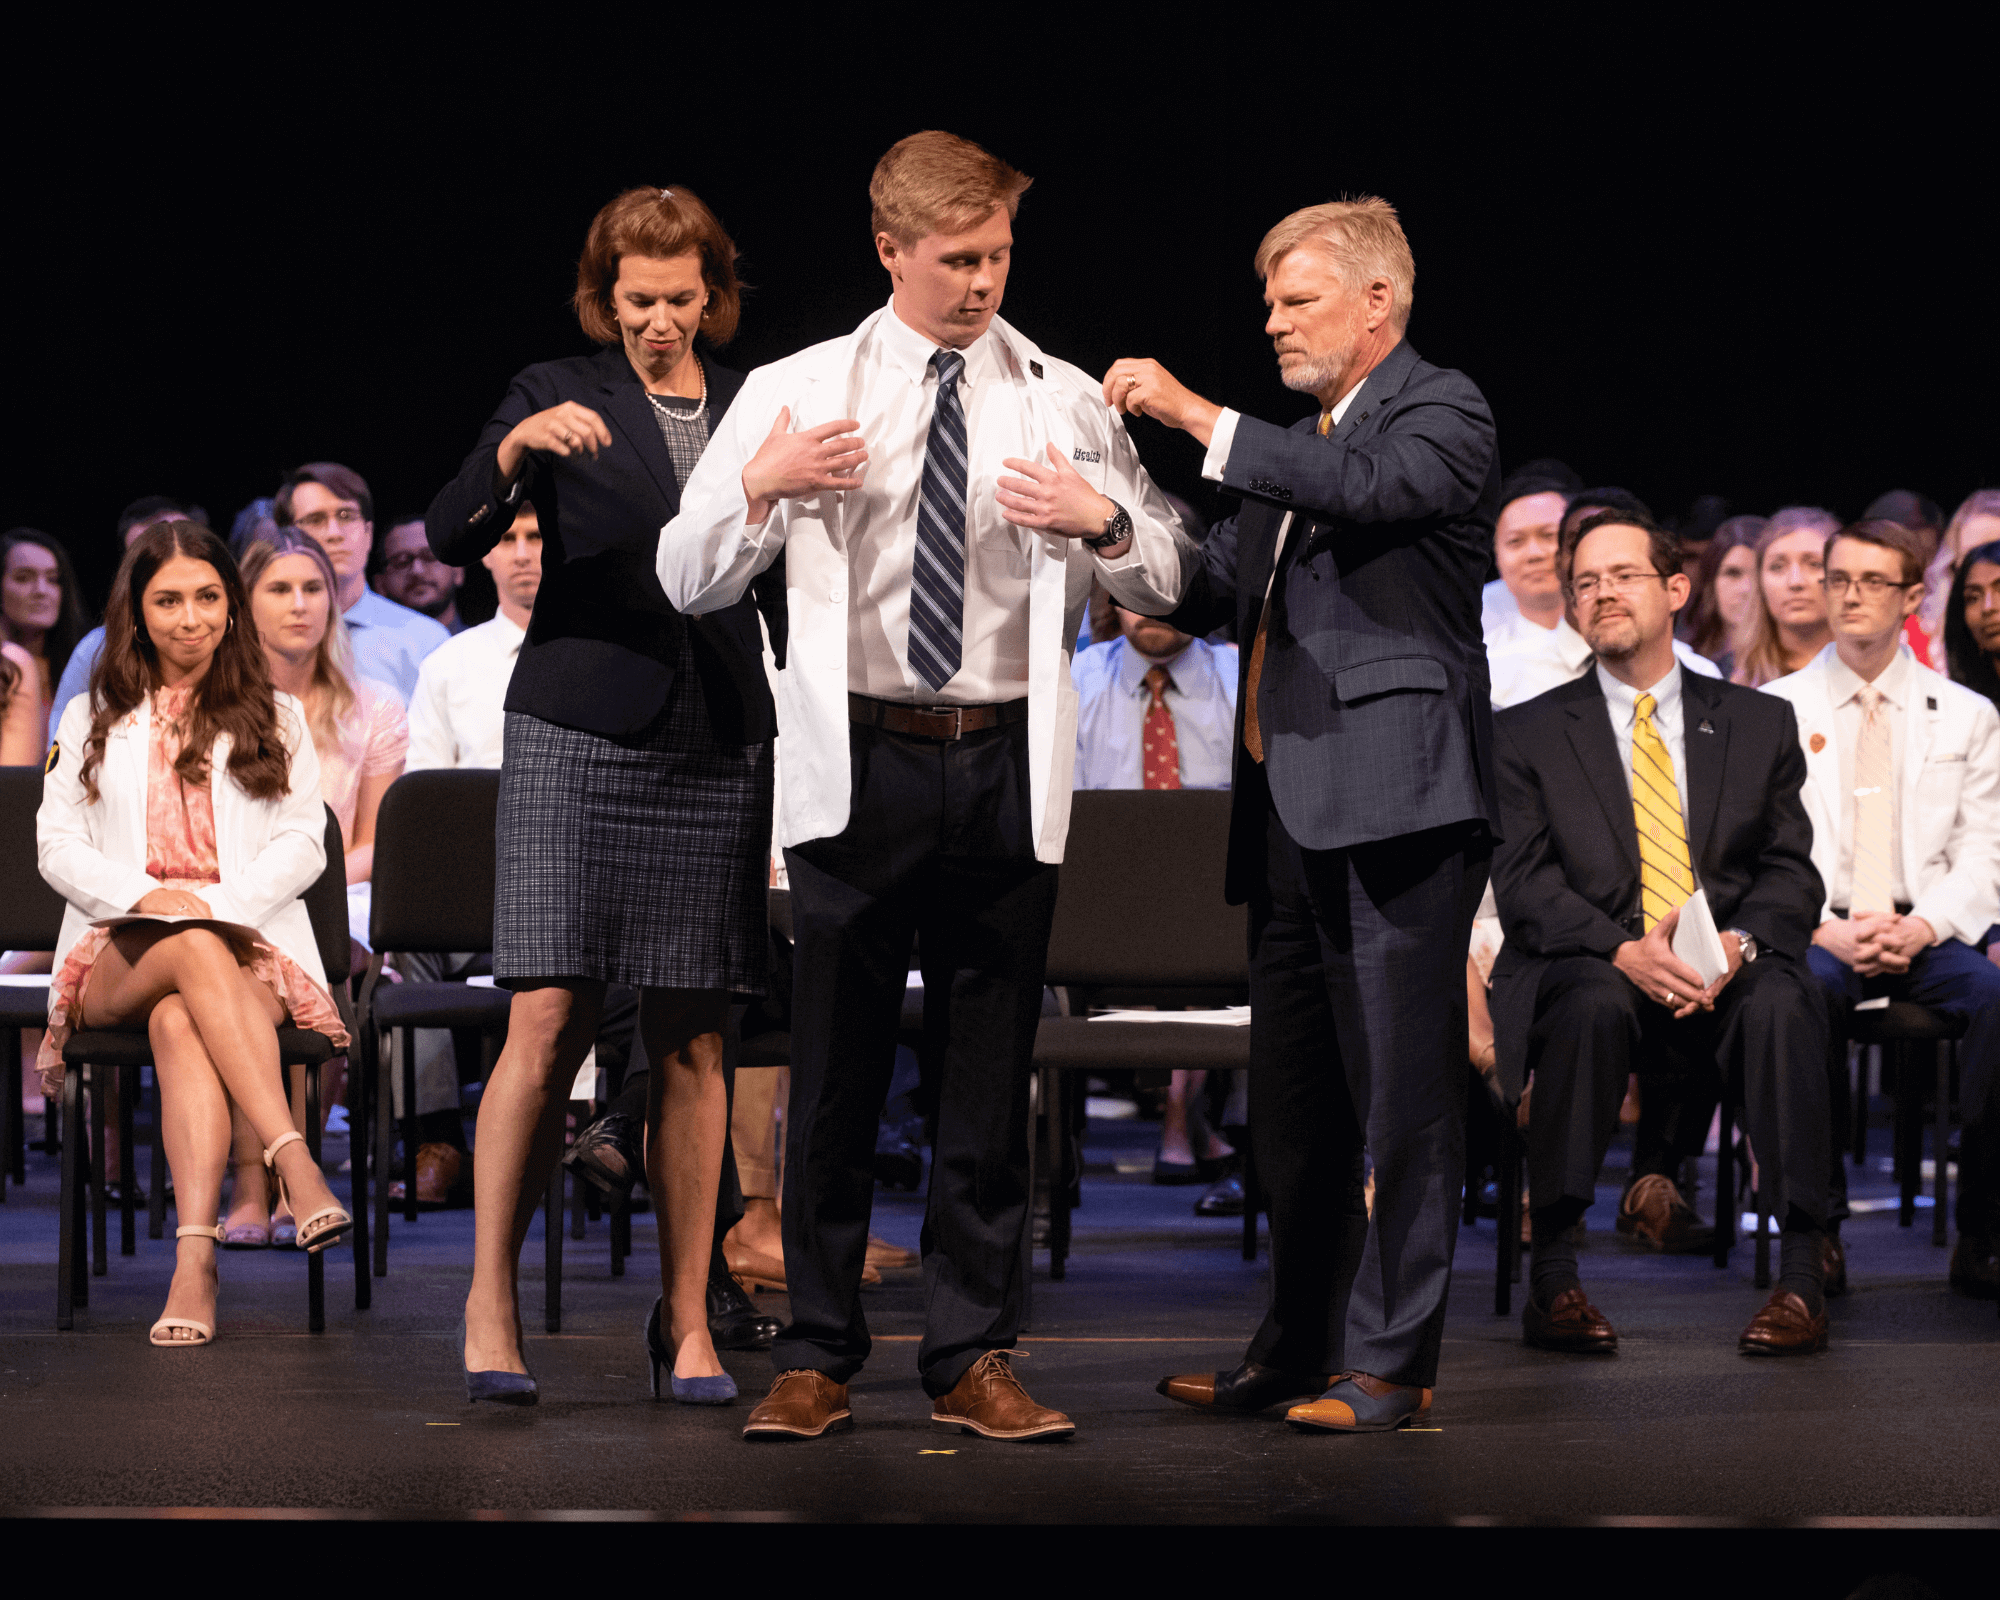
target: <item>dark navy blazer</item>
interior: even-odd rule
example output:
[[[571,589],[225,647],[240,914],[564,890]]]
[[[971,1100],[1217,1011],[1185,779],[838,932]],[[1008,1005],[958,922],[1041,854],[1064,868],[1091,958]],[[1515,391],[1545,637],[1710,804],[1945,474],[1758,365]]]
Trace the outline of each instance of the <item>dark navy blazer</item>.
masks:
[[[462,566],[486,554],[512,524],[515,510],[499,494],[495,457],[505,436],[526,417],[566,401],[578,402],[603,416],[614,442],[595,457],[528,453],[523,496],[535,505],[543,538],[542,581],[504,706],[549,722],[612,737],[632,735],[648,725],[666,702],[683,633],[689,638],[712,727],[723,744],[757,743],[776,736],[775,711],[764,670],[757,614],[762,609],[780,666],[786,641],[782,561],[759,576],[750,596],[711,614],[684,618],[670,603],[656,577],[660,529],[678,512],[681,487],[643,386],[620,346],[589,355],[531,366],[516,376],[459,473],[435,498],[426,517],[428,541],[442,561]],[[711,432],[743,384],[742,375],[717,366],[697,347],[707,381]]]
[[[1366,377],[1331,436],[1321,437],[1313,416],[1286,428],[1240,417],[1222,483],[1245,504],[1210,533],[1174,622],[1197,635],[1234,620],[1240,645],[1235,812],[1229,868],[1229,898],[1240,902],[1265,878],[1260,796],[1244,788],[1252,764],[1240,739],[1253,639],[1269,583],[1271,604],[1258,706],[1269,794],[1286,829],[1303,848],[1333,850],[1476,819],[1499,832],[1491,765],[1491,710],[1479,607],[1499,502],[1500,473],[1492,418],[1484,398],[1467,376],[1425,363],[1405,341]],[[1278,535],[1288,513],[1292,521],[1279,559]]]

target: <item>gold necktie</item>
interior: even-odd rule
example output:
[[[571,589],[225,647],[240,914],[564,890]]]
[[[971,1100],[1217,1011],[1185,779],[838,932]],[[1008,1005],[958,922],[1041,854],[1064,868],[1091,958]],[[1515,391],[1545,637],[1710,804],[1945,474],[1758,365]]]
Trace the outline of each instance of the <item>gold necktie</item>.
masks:
[[[1854,771],[1854,850],[1849,913],[1893,913],[1890,863],[1892,844],[1892,766],[1888,718],[1881,708],[1885,696],[1872,685],[1865,685],[1858,694],[1865,716],[1856,751]]]
[[[1671,757],[1651,719],[1658,703],[1649,693],[1637,696],[1632,748],[1631,787],[1640,854],[1643,928],[1647,933],[1694,894],[1684,823]]]

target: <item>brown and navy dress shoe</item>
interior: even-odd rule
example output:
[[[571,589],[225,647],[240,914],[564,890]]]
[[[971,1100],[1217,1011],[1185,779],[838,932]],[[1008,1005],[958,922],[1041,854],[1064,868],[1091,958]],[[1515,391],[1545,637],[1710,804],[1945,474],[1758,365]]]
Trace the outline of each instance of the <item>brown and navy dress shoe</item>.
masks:
[[[1524,1341],[1538,1348],[1564,1353],[1595,1354],[1615,1353],[1619,1342],[1614,1328],[1598,1309],[1589,1302],[1583,1288],[1579,1287],[1560,1292],[1546,1309],[1530,1295],[1522,1311]]]
[[[1828,1318],[1824,1308],[1815,1316],[1798,1295],[1784,1290],[1774,1290],[1768,1302],[1755,1316],[1739,1338],[1739,1354],[1762,1356],[1803,1355],[1825,1350],[1828,1342]]]
[[[1357,1432],[1428,1428],[1434,1394],[1431,1388],[1397,1385],[1368,1374],[1350,1372],[1342,1375],[1320,1398],[1287,1410],[1285,1421],[1300,1430]]]
[[[1334,1379],[1316,1374],[1297,1375],[1247,1360],[1233,1371],[1169,1376],[1159,1381],[1156,1392],[1177,1402],[1199,1408],[1249,1413],[1321,1394]]]

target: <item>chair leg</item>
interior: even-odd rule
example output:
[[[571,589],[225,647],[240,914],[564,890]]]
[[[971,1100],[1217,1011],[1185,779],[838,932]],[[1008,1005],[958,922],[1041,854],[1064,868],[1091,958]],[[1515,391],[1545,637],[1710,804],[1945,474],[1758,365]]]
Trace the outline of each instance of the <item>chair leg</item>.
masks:
[[[81,1151],[74,1131],[82,1125],[79,1113],[81,1068],[67,1069],[61,1091],[68,1137],[62,1140],[59,1204],[59,1252],[57,1298],[57,1329],[67,1330],[73,1327],[75,1303],[87,1302],[87,1287],[80,1293],[84,1278],[79,1257],[81,1222]]]
[[[149,1206],[148,1239],[158,1240],[163,1238],[166,1212],[166,1164],[161,1096],[156,1066],[151,1107],[151,1171],[148,1202]]]
[[[126,1256],[136,1256],[136,1154],[134,1149],[136,1120],[134,1103],[138,1097],[140,1073],[135,1065],[118,1069],[120,1146],[119,1177],[121,1190],[120,1211],[120,1254]]]
[[[1497,1227],[1494,1314],[1504,1316],[1510,1314],[1512,1288],[1519,1261],[1519,1237],[1521,1222],[1521,1154],[1518,1136],[1508,1111],[1502,1110],[1496,1140],[1495,1168],[1497,1181],[1496,1212]]]
[[[318,1064],[308,1064],[305,1068],[305,1105],[306,1139],[311,1156],[316,1166],[322,1165],[322,1133],[320,1111],[321,1076]],[[307,1254],[309,1332],[317,1334],[325,1330],[325,1253],[319,1252]]]
[[[565,1168],[558,1161],[551,1171],[544,1200],[545,1257],[545,1329],[548,1334],[559,1334],[561,1323],[561,1301],[562,1225]]]
[[[1251,1140],[1245,1139],[1242,1151],[1242,1180],[1244,1195],[1242,1259],[1247,1262],[1255,1262],[1258,1250],[1258,1220],[1263,1198],[1258,1185]]]
[[[386,1033],[378,1030],[376,1038],[376,1066],[371,1095],[376,1146],[373,1191],[375,1222],[373,1274],[379,1277],[387,1276],[391,1210],[388,1193],[393,1139],[392,1110],[388,1079],[389,1059]]]
[[[571,1238],[581,1242],[586,1236],[586,1225],[588,1204],[585,1191],[595,1192],[594,1187],[586,1181],[580,1180],[570,1185],[569,1224]],[[588,1104],[572,1103],[571,1109],[580,1127],[588,1121]]]
[[[1760,1161],[1754,1195],[1754,1208],[1757,1226],[1753,1281],[1755,1287],[1760,1289],[1769,1288],[1771,1280],[1771,1241],[1773,1230],[1767,1197],[1768,1174]]]
[[[1953,1063],[1956,1057],[1956,1041],[1946,1041],[1932,1046],[1936,1070],[1936,1102],[1934,1130],[1935,1155],[1933,1192],[1934,1210],[1931,1241],[1934,1247],[1942,1247],[1947,1243],[1948,1171],[1950,1113],[1950,1089]]]
[[[370,1079],[364,1048],[358,1035],[351,1044],[348,1080],[350,1147],[350,1210],[354,1220],[352,1244],[355,1279],[355,1310],[369,1310],[372,1300],[368,1157],[372,1123],[369,1091]]]
[[[416,1108],[415,1049],[415,1028],[407,1027],[401,1030],[401,1070],[403,1093],[403,1112],[402,1125],[404,1152],[402,1175],[405,1186],[405,1221],[414,1223],[418,1216],[416,1167],[417,1163],[418,1115]]]
[[[0,1203],[4,1203],[7,1181],[10,1175],[17,1186],[23,1181],[15,1172],[14,1153],[17,1147],[21,1121],[21,1030],[10,1028],[5,1030],[6,1040],[0,1051],[4,1051],[5,1067],[0,1072]]]
[[[1859,1169],[1865,1166],[1869,1115],[1869,1087],[1871,1046],[1850,1046],[1853,1089],[1851,1100],[1852,1123],[1851,1130],[1851,1155],[1853,1167]]]
[[[611,1273],[612,1277],[622,1277],[625,1273],[625,1262],[631,1251],[631,1215],[629,1202],[614,1207],[610,1213]]]
[[[1715,1214],[1713,1266],[1718,1269],[1726,1268],[1736,1236],[1737,1210],[1737,1190],[1735,1180],[1733,1123],[1732,1108],[1728,1098],[1728,1086],[1725,1082],[1718,1098],[1718,1141],[1716,1163],[1714,1208]]]
[[[93,1067],[90,1087],[92,1184],[91,1213],[91,1272],[94,1277],[107,1275],[107,1226],[105,1192],[107,1183],[106,1160],[106,1131],[104,1085],[113,1075],[111,1070]]]
[[[1894,1136],[1899,1183],[1899,1227],[1913,1227],[1916,1196],[1920,1187],[1922,1127],[1920,1098],[1908,1046],[1899,1042],[1887,1048],[1886,1059],[1893,1062],[1896,1107]]]

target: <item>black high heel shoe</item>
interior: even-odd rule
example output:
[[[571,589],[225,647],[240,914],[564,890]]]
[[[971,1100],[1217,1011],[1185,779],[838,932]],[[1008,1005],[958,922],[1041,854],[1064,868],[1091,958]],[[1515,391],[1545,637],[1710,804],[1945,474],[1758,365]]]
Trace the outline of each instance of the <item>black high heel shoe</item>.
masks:
[[[737,1386],[728,1374],[682,1378],[672,1375],[672,1355],[665,1349],[661,1337],[663,1297],[655,1299],[645,1326],[644,1335],[649,1363],[651,1394],[656,1401],[660,1398],[660,1377],[663,1366],[668,1370],[671,1396],[678,1403],[700,1405],[725,1405],[738,1397]]]

